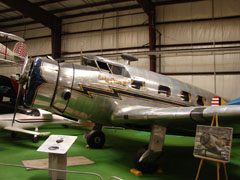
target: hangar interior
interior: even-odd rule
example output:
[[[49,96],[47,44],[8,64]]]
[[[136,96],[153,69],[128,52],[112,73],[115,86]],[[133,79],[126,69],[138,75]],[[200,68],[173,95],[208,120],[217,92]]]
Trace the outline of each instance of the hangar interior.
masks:
[[[179,1],[169,0],[165,1],[159,0],[154,0],[150,2],[130,0],[101,1],[93,0],[78,1],[70,0],[66,1],[62,0],[46,1],[48,0],[32,0],[17,3],[14,1],[2,1],[0,5],[0,30],[15,34],[25,38],[28,48],[29,56],[33,57],[40,56],[51,55],[56,58],[60,58],[71,57],[71,61],[79,61],[80,54],[88,54],[101,55],[117,61],[121,61],[121,53],[128,52],[139,58],[139,62],[133,62],[132,65],[143,68],[150,69],[150,59],[149,54],[152,54],[152,70],[178,79],[216,93],[221,96],[229,100],[240,96],[238,89],[239,89],[240,55],[239,51],[240,29],[240,10],[239,12],[240,2],[235,0],[190,0],[192,1],[184,0]],[[9,65],[0,65],[1,72],[8,75],[10,74]],[[40,7],[40,14],[37,14]],[[154,24],[149,23],[150,20]]]
[[[215,93],[229,100],[240,97],[240,5],[240,0],[153,0],[149,1],[141,0],[25,0],[18,1],[9,0],[0,0],[0,31],[15,34],[25,39],[28,49],[28,53],[31,58],[49,55],[60,61],[80,63],[82,55],[96,55],[103,56],[118,62],[122,62],[121,53],[131,53],[140,60],[131,63],[131,65],[164,74]],[[167,173],[162,177],[168,179],[177,179],[181,176],[186,179],[192,178],[198,165],[197,161],[192,167],[192,149],[193,139],[186,137],[169,137],[166,141],[168,153],[167,157],[170,161],[166,165]],[[138,148],[134,147],[146,143],[148,138],[145,133],[135,133],[134,138],[138,140],[135,144],[132,140],[126,140],[134,134],[130,131],[125,134],[112,130],[107,130],[107,135],[114,135],[109,139],[118,150],[114,151],[107,150],[108,155],[98,152],[91,152],[96,161],[101,161],[108,156],[125,158]],[[107,170],[113,168],[113,173],[122,173],[122,171],[128,171],[128,167],[123,166],[118,158],[107,161],[104,173],[101,167],[96,165],[90,170],[103,173],[106,178],[113,174]],[[1,75],[9,76],[20,71],[20,66],[1,62],[0,67]],[[235,158],[230,166],[233,179],[240,178],[237,172],[239,168],[239,145],[232,151]],[[24,152],[22,156],[26,155],[40,144],[34,145],[28,143],[28,139],[22,139],[26,142],[23,147],[17,139],[13,142],[19,145],[18,150]],[[204,170],[205,174],[211,174],[208,178],[215,179],[215,166],[211,164]],[[25,172],[20,172],[26,178],[36,178],[43,179],[48,176],[39,172],[33,172],[33,176],[29,175],[25,176]],[[9,139],[0,141],[10,146],[12,157],[16,159],[9,162],[20,159],[14,152],[15,146],[10,144]],[[192,173],[186,172],[182,174],[181,165],[182,161],[186,161],[186,167],[190,169]],[[4,40],[1,42],[9,47],[13,46],[13,42]],[[142,179],[158,179],[158,176],[146,176]],[[130,175],[124,175],[125,179],[139,179]],[[75,146],[71,152],[76,155],[79,147]],[[127,141],[131,148],[119,146]],[[123,170],[115,170],[112,166],[120,166]],[[71,129],[71,134],[77,134],[76,129]],[[83,155],[87,155],[89,150],[83,150]],[[11,175],[12,169],[6,169],[7,173]],[[8,157],[4,155],[3,160],[8,162]],[[83,144],[83,138],[79,138],[78,142]],[[60,130],[55,133],[63,132],[67,134],[66,130]],[[15,178],[12,176],[4,175],[5,178]],[[4,174],[5,170],[0,168],[0,173]],[[180,145],[179,152],[174,151]],[[120,144],[118,144],[119,139],[115,136],[120,136]],[[125,163],[130,163],[129,157]],[[31,157],[39,156],[34,153]],[[1,138],[6,136],[0,133]],[[171,163],[175,164],[169,169]],[[88,172],[88,168],[82,168]],[[189,160],[184,159],[186,155]],[[31,148],[26,150],[26,146]],[[172,177],[171,173],[175,173]]]

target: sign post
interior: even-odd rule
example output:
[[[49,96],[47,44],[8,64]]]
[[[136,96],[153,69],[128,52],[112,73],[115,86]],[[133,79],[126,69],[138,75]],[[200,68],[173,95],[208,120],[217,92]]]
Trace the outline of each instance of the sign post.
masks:
[[[64,170],[60,172],[58,171],[49,170],[49,175],[52,180],[66,180],[66,172],[65,172],[67,164],[67,152],[77,138],[77,136],[56,135],[50,135],[47,140],[39,147],[37,151],[41,152],[45,152],[49,154],[49,169],[50,169]]]

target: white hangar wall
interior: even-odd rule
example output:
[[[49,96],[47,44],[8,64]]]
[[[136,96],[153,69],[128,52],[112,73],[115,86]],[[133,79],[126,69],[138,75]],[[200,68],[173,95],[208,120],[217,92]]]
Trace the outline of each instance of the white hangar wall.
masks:
[[[162,61],[161,70],[162,73],[170,74],[173,77],[183,81],[203,88],[214,92],[214,69],[222,74],[216,76],[216,90],[217,94],[229,99],[240,97],[239,85],[240,79],[240,51],[230,52],[231,51],[217,52],[216,53],[203,51],[196,53],[189,53],[185,56],[179,52],[183,49],[191,48],[189,49],[234,47],[239,47],[240,43],[240,1],[232,0],[214,0],[214,5],[212,9],[212,1],[208,0],[206,1],[200,1],[189,3],[184,3],[172,5],[160,6],[157,7],[157,28],[161,33],[161,43],[163,47],[162,50],[174,50],[179,53],[162,56],[161,61]],[[195,75],[188,75],[192,73]],[[231,72],[237,72],[235,74]]]
[[[240,1],[232,0],[214,0],[214,8],[212,8],[212,0],[205,0],[189,3],[182,3],[171,5],[157,6],[156,11],[157,30],[161,33],[161,40],[158,32],[157,34],[157,45],[161,45],[161,50],[174,50],[178,53],[166,54],[161,54],[161,63],[158,55],[158,72],[169,74],[178,79],[214,92],[214,76],[208,74],[213,73],[214,69],[218,72],[222,72],[221,75],[217,75],[216,79],[217,93],[222,96],[231,99],[240,96],[239,85],[240,59],[240,55],[239,51],[232,53],[226,51],[213,55],[212,51],[208,52],[192,53],[185,55],[181,53],[182,49],[219,48],[236,46],[240,46]],[[149,58],[146,53],[148,44],[148,19],[142,9],[131,10],[95,15],[73,18],[63,20],[62,34],[62,48],[63,56],[67,57],[72,56],[79,56],[82,52],[88,54],[95,54],[107,56],[115,60],[121,61],[120,52],[131,52],[139,58],[139,62],[132,63],[132,65],[144,68],[149,69]],[[37,24],[5,29],[8,32],[12,32],[21,36],[25,35],[29,49],[29,55],[32,56],[46,55],[51,54],[51,31],[40,24]],[[232,71],[237,73],[225,75],[223,73]],[[203,73],[201,76],[196,73]],[[189,75],[180,75],[185,73]],[[214,16],[215,20],[211,20]],[[214,60],[216,66],[214,67]]]
[[[63,56],[67,57],[70,56],[79,56],[82,52],[88,54],[95,54],[109,56],[116,60],[121,59],[119,55],[111,55],[122,50],[138,51],[140,50],[133,50],[137,47],[141,47],[141,49],[147,49],[141,46],[148,45],[148,35],[147,16],[142,9],[137,9],[135,10],[129,10],[98,15],[94,15],[67,19],[63,20],[62,33],[62,48]],[[15,28],[8,28],[4,30],[7,32],[11,32],[20,36],[24,36],[27,40],[27,44],[29,48],[29,56],[47,55],[51,55],[51,31],[47,28],[39,24],[32,25],[22,26]],[[149,64],[147,55],[141,55],[139,62],[135,62],[134,65],[144,68],[148,68]],[[26,31],[24,31],[26,27]]]
[[[115,60],[121,59],[119,53],[117,57],[115,54],[124,51],[140,51],[138,50],[133,50],[137,47],[140,47],[148,44],[148,26],[143,24],[146,24],[148,17],[144,14],[142,9],[138,9],[136,10],[108,13],[104,15],[98,15],[87,17],[82,17],[64,21],[63,31],[67,33],[63,36],[62,45],[62,49],[66,56],[73,56],[81,52],[85,52],[88,54],[96,54],[101,55],[108,56]],[[146,68],[149,68],[148,56],[142,55],[139,62],[133,64],[139,67]],[[89,19],[93,19],[95,20],[87,21]],[[88,33],[89,30],[93,32]]]

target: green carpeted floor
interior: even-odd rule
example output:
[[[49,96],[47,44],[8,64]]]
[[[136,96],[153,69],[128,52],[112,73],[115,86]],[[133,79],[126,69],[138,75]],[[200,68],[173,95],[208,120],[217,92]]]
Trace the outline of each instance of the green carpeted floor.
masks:
[[[193,150],[194,138],[177,136],[166,136],[162,164],[163,173],[159,174],[145,175],[141,177],[137,177],[129,173],[129,169],[133,167],[133,161],[134,155],[138,149],[140,147],[148,143],[149,133],[137,131],[129,130],[104,129],[107,140],[106,145],[104,149],[96,150],[86,148],[86,143],[84,137],[85,130],[73,128],[64,128],[61,126],[52,126],[51,128],[47,127],[40,130],[43,131],[50,131],[54,134],[61,134],[78,136],[78,138],[69,151],[67,156],[77,156],[81,155],[86,157],[91,160],[95,161],[95,164],[78,166],[72,167],[68,167],[68,170],[83,172],[94,172],[100,174],[103,178],[107,180],[112,176],[116,176],[126,180],[135,180],[140,179],[144,180],[167,179],[185,179],[183,180],[194,179],[197,169],[199,161],[193,157]],[[26,160],[42,158],[47,158],[47,154],[38,152],[35,150],[45,141],[42,139],[36,144],[32,143],[30,137],[19,135],[14,139],[11,138],[9,133],[5,131],[0,131],[0,163],[8,163],[21,165],[21,160]],[[43,170],[37,170],[27,171],[21,168],[0,166],[0,179],[17,180],[21,179],[25,180],[43,180],[48,179],[48,172]],[[240,145],[239,140],[234,140],[231,159],[231,163],[227,164],[229,179],[240,179]],[[208,180],[216,179],[216,163],[205,161],[199,179]],[[93,176],[69,174],[67,176],[69,180],[73,179],[90,180],[99,179]]]

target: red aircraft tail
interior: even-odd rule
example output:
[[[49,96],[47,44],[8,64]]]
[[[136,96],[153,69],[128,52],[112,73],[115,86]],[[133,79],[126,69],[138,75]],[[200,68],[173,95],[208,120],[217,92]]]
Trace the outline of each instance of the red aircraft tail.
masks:
[[[25,43],[21,42],[17,42],[14,47],[13,50],[14,54],[15,53],[21,58],[25,59],[27,56],[27,45]]]

